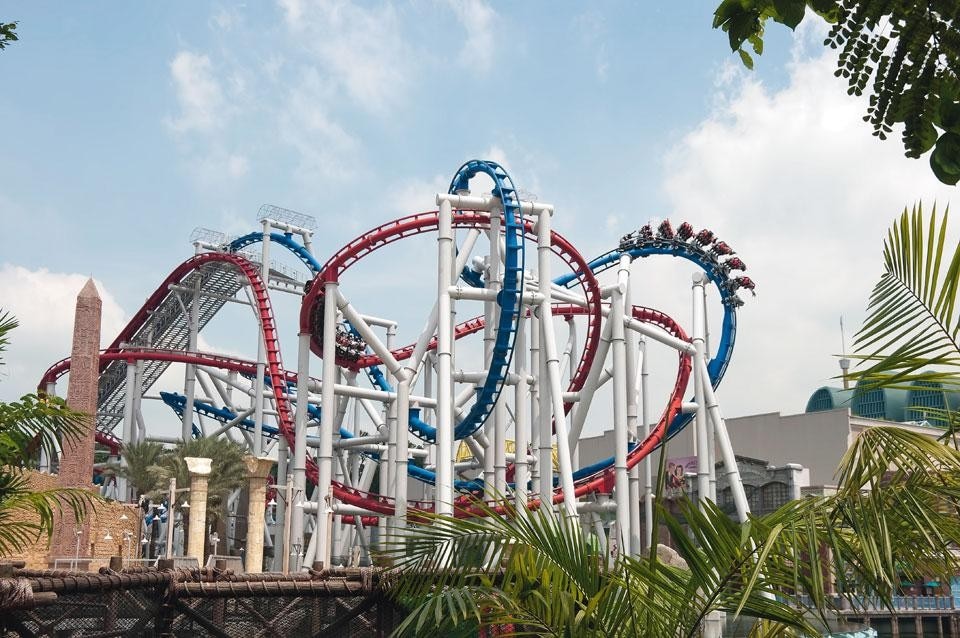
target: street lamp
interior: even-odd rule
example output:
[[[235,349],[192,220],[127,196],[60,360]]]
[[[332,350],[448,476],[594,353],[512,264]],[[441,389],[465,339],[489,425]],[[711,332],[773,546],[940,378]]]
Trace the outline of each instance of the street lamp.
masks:
[[[123,536],[126,543],[127,549],[127,560],[130,560],[132,557],[132,544],[133,532],[126,530],[123,532]]]
[[[189,492],[190,487],[177,489],[175,477],[171,477],[169,482],[168,499],[169,508],[167,514],[167,534],[165,552],[165,556],[168,560],[173,558],[173,533],[175,525],[175,508],[176,496],[178,493]],[[189,502],[185,502],[180,507],[181,510],[189,507]]]
[[[75,571],[77,570],[77,566],[79,559],[80,547],[82,534],[82,530],[78,527],[75,532],[76,537],[75,558],[71,569]]]

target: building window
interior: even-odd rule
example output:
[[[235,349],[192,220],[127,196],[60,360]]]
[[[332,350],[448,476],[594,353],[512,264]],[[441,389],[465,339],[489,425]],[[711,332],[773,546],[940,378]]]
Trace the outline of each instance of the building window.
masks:
[[[762,513],[769,513],[791,500],[790,488],[787,484],[780,482],[770,482],[762,487],[761,492],[761,509]]]

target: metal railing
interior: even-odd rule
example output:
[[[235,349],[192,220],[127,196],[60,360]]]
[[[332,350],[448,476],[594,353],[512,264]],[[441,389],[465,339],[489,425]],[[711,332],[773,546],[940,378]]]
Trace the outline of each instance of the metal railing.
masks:
[[[960,609],[960,597],[948,596],[893,596],[888,606],[879,596],[855,596],[835,596],[832,601],[835,607],[841,611],[872,612],[907,611],[948,611]],[[799,605],[805,607],[811,607],[811,601],[809,597],[803,596],[798,598]]]

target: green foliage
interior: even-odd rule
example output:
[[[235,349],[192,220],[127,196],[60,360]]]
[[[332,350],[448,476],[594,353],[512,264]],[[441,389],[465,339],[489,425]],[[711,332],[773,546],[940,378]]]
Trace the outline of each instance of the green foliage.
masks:
[[[121,453],[124,459],[124,464],[112,462],[108,463],[105,469],[105,474],[119,476],[126,478],[138,496],[144,496],[159,497],[165,488],[164,482],[167,472],[161,463],[167,453],[162,444],[154,441],[145,441],[138,443],[125,445]]]
[[[384,556],[396,565],[387,577],[388,591],[411,611],[395,634],[399,636],[475,636],[479,626],[513,625],[512,635],[582,637],[690,637],[698,635],[704,621],[713,610],[750,619],[752,636],[820,635],[836,610],[834,597],[825,594],[832,570],[849,605],[856,606],[863,595],[875,595],[890,605],[901,575],[924,577],[953,574],[960,565],[951,550],[960,539],[960,452],[939,442],[896,427],[877,427],[862,433],[841,462],[836,495],[794,500],[773,513],[737,524],[712,503],[681,503],[677,517],[658,507],[658,515],[669,530],[685,567],[661,562],[656,551],[641,557],[611,557],[578,524],[560,516],[539,512],[520,513],[508,507],[503,517],[488,507],[484,519],[429,518],[427,524],[412,526],[390,541]]]
[[[947,241],[948,211],[939,219],[935,207],[927,221],[919,204],[911,211],[905,210],[889,232],[884,245],[884,271],[870,297],[867,317],[855,338],[856,357],[869,365],[853,374],[855,379],[866,379],[871,386],[904,386],[915,381],[935,382],[954,387],[960,386],[960,345],[957,340],[960,329],[960,313],[957,308],[957,299],[960,292],[960,245]]]
[[[172,476],[176,479],[178,486],[188,486],[190,482],[189,473],[185,460],[186,457],[199,457],[212,459],[212,467],[208,483],[207,515],[212,525],[225,516],[225,507],[227,498],[232,491],[242,486],[246,482],[247,472],[244,460],[246,453],[241,446],[227,439],[203,437],[179,444],[172,450],[159,457],[156,471],[146,467],[145,475],[155,477],[155,482],[144,492],[155,498],[162,497]]]
[[[78,522],[93,499],[92,493],[82,489],[58,489],[43,491],[31,491],[25,470],[34,467],[41,449],[50,457],[55,456],[60,440],[76,437],[80,433],[85,416],[69,409],[63,400],[55,397],[27,395],[12,403],[0,403],[0,556],[21,551],[43,535],[50,536],[60,510],[69,511]],[[0,355],[9,343],[9,333],[19,324],[9,313],[0,313]]]
[[[756,54],[761,54],[765,23],[770,19],[793,29],[802,21],[807,7],[833,25],[824,44],[839,52],[836,76],[846,78],[850,95],[869,94],[869,104],[864,120],[872,125],[874,135],[885,140],[897,124],[903,124],[902,140],[907,157],[918,158],[932,149],[930,157],[931,170],[941,182],[952,185],[960,181],[960,32],[956,26],[960,17],[960,4],[955,0],[930,0],[922,2],[875,0],[723,0],[715,12],[714,26],[727,32],[732,50],[738,52],[747,67],[752,69],[752,60],[743,47],[748,42]]]
[[[8,46],[13,42],[19,40],[19,36],[15,32],[18,24],[17,22],[5,23],[0,22],[0,50],[2,50]]]

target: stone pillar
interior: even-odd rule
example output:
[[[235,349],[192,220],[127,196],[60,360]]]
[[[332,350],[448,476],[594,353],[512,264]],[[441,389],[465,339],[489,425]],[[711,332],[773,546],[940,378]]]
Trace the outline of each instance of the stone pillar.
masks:
[[[263,550],[265,523],[265,510],[267,477],[274,462],[269,458],[247,456],[245,462],[248,472],[248,510],[245,561],[245,569],[247,573],[262,573]]]
[[[189,510],[189,531],[186,555],[192,557],[197,557],[202,568],[204,564],[204,558],[206,542],[206,511],[208,487],[208,480],[211,469],[212,459],[197,457],[184,457],[190,475]]]
[[[100,331],[102,303],[96,287],[91,277],[86,283],[77,296],[71,355],[71,362],[67,398],[67,403],[71,409],[88,415],[83,421],[80,435],[63,440],[59,468],[59,482],[61,486],[89,488],[92,483],[99,372]],[[54,527],[54,533],[51,545],[51,557],[71,557],[75,555],[78,541],[83,556],[90,545],[89,521],[85,519],[79,526],[75,525],[71,515],[64,511],[64,520]]]

